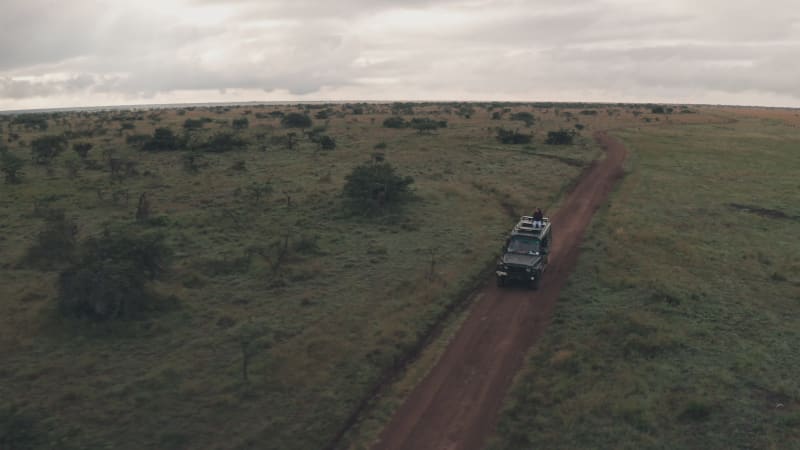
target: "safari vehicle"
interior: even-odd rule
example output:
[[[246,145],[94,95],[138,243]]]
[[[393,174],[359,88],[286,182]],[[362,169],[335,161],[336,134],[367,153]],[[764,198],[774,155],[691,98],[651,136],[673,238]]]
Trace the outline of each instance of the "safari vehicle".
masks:
[[[548,254],[552,245],[551,223],[548,218],[543,218],[541,226],[534,226],[533,217],[523,216],[510,234],[503,248],[503,252],[497,263],[496,273],[498,286],[503,286],[510,281],[524,282],[531,289],[538,289],[540,281],[548,262]]]

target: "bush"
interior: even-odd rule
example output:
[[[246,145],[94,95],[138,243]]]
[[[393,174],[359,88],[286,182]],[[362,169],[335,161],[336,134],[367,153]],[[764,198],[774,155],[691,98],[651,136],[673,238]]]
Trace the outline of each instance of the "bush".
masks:
[[[72,261],[76,247],[77,225],[65,215],[63,210],[49,210],[44,218],[45,222],[43,230],[39,233],[33,246],[29,248],[24,258],[24,263],[45,270],[55,268],[58,264]]]
[[[181,139],[170,129],[161,127],[156,129],[155,130],[153,135],[143,145],[142,149],[146,151],[173,151],[181,149],[185,146],[185,142]]]
[[[79,143],[74,143],[72,146],[73,151],[82,159],[86,159],[89,151],[93,148],[93,144],[86,142]]]
[[[502,128],[497,128],[497,138],[501,143],[506,144],[526,144],[530,143],[532,139],[532,135],[519,133],[518,131],[507,130]]]
[[[576,133],[575,130],[566,130],[562,129],[557,131],[549,131],[545,143],[551,145],[569,145],[573,144],[574,137]]]
[[[205,121],[201,119],[193,119],[189,118],[184,121],[183,128],[187,130],[194,130],[203,128]]]
[[[383,121],[383,127],[390,128],[402,128],[406,127],[406,121],[401,117],[397,116],[393,116],[388,118]]]
[[[199,149],[209,152],[219,153],[236,150],[240,150],[246,147],[247,143],[245,140],[232,133],[224,132],[219,132],[210,137],[208,141],[200,145]]]
[[[417,130],[421,134],[425,132],[430,132],[435,130],[439,128],[446,128],[448,122],[444,121],[437,121],[427,118],[413,118],[409,123],[408,121],[408,126]]]
[[[410,177],[403,177],[397,174],[394,168],[389,163],[365,164],[357,166],[346,178],[346,182],[342,192],[348,200],[351,207],[358,212],[369,214],[380,212],[387,206],[402,204],[410,197],[410,186],[414,180]]]
[[[232,122],[232,126],[233,128],[238,130],[245,129],[249,127],[249,121],[247,117],[240,117],[242,118],[233,119]]]
[[[82,244],[79,261],[61,273],[58,282],[58,298],[60,311],[66,315],[101,320],[131,317],[147,308],[153,298],[146,289],[148,281],[157,278],[163,270],[162,266],[168,254],[161,235],[136,236],[128,232],[111,233],[107,231],[100,238],[90,238]]]
[[[331,137],[327,135],[324,135],[320,137],[319,142],[320,148],[324,150],[333,150],[336,148],[336,144],[335,140]]]
[[[31,141],[31,148],[33,160],[36,164],[48,164],[59,154],[64,151],[67,145],[67,141],[63,136],[57,135],[48,135],[37,138]]]
[[[302,113],[293,112],[286,115],[281,119],[281,123],[283,127],[290,128],[307,128],[311,126],[312,122],[311,118],[307,115]]]
[[[533,124],[535,119],[532,113],[528,112],[518,112],[511,115],[511,119],[521,121],[525,123],[525,125],[529,127]]]
[[[0,151],[0,171],[4,174],[6,184],[16,184],[20,182],[21,171],[24,166],[24,160],[7,151]]]

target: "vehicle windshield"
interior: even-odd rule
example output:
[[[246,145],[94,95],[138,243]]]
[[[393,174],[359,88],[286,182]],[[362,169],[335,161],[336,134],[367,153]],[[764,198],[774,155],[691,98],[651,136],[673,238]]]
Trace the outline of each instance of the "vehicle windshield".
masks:
[[[539,241],[537,238],[521,236],[515,236],[510,239],[507,249],[508,253],[529,254],[534,254],[539,252]]]

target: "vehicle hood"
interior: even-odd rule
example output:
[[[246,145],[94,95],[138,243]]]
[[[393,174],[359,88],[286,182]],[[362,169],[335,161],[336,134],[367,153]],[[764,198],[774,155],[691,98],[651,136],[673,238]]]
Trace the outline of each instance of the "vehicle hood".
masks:
[[[529,267],[538,265],[542,259],[541,255],[533,255],[510,253],[505,253],[501,258],[501,262],[505,264],[521,266],[527,266]]]

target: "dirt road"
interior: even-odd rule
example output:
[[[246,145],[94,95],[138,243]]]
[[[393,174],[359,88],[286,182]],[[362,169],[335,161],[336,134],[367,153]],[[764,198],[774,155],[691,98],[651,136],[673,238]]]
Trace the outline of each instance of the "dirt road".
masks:
[[[492,284],[472,307],[467,318],[431,372],[415,388],[381,434],[375,449],[448,449],[480,449],[493,429],[501,404],[514,376],[520,368],[525,354],[542,334],[549,323],[559,293],[576,264],[581,240],[596,210],[603,205],[621,174],[626,151],[622,143],[599,131],[593,136],[607,151],[606,158],[597,162],[585,172],[574,189],[564,200],[560,209],[552,216],[554,243],[548,267],[539,290],[534,292],[519,288],[497,288]]]

